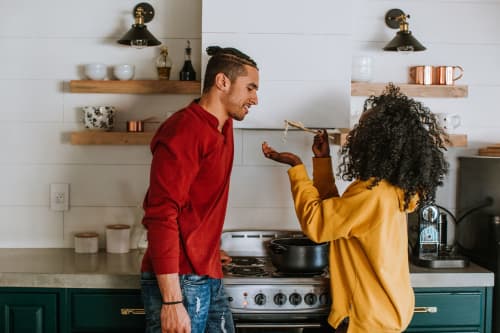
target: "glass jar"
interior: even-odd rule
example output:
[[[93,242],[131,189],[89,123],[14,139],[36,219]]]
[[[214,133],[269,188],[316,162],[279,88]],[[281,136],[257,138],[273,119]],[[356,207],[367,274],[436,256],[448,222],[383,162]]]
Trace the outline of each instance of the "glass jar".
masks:
[[[168,54],[168,49],[165,45],[160,48],[160,54],[156,60],[156,65],[157,69],[158,77],[161,80],[169,80],[172,65],[172,61]]]

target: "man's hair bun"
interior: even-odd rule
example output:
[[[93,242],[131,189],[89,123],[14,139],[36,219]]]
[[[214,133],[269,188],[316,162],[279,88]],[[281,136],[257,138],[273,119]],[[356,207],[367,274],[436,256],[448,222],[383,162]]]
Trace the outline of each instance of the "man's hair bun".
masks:
[[[207,47],[206,51],[209,56],[212,56],[218,53],[222,50],[222,48],[218,46],[210,46],[208,47]]]

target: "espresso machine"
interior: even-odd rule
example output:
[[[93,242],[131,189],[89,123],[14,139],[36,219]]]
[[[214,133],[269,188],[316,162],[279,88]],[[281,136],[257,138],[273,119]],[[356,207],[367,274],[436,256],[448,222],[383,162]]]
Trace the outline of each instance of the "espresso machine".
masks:
[[[461,268],[468,265],[468,258],[454,253],[453,247],[448,245],[447,237],[448,221],[448,217],[451,213],[435,203],[424,203],[419,208],[417,212],[417,226],[418,234],[413,251],[412,260],[415,265],[431,268]]]

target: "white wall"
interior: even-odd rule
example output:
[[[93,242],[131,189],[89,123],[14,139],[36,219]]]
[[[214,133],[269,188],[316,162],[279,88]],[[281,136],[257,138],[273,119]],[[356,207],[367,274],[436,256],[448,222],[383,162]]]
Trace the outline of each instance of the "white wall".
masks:
[[[118,45],[115,41],[133,24],[131,10],[139,2],[127,0],[98,1],[20,0],[0,5],[3,10],[16,15],[5,15],[0,24],[0,96],[2,103],[0,114],[4,122],[0,138],[0,247],[72,247],[74,231],[95,230],[102,234],[106,224],[115,223],[135,224],[142,214],[136,207],[142,200],[148,181],[150,154],[147,146],[76,146],[69,144],[69,132],[82,128],[79,106],[106,104],[118,106],[118,127],[124,129],[124,120],[154,115],[163,118],[189,102],[195,96],[157,95],[77,94],[69,93],[67,82],[72,79],[82,79],[81,64],[98,61],[111,65],[121,63],[135,63],[137,71],[136,78],[156,78],[152,62],[158,53],[158,48],[137,50]],[[430,0],[387,1],[379,0],[358,0],[353,3],[350,32],[352,50],[338,49],[339,54],[371,54],[374,59],[374,81],[405,82],[407,66],[420,64],[461,65],[465,70],[464,77],[457,83],[469,85],[469,97],[464,99],[421,99],[436,112],[458,112],[462,117],[463,125],[459,131],[469,134],[469,149],[450,149],[449,156],[452,168],[445,187],[439,191],[439,204],[454,209],[456,155],[474,154],[479,146],[500,141],[500,114],[497,110],[496,97],[500,95],[500,29],[496,14],[500,12],[500,1]],[[236,134],[236,154],[226,229],[243,228],[297,228],[289,191],[286,169],[264,159],[260,152],[260,143],[265,139],[277,148],[298,152],[310,166],[311,135],[304,133],[290,132],[286,144],[282,142],[282,132],[237,129]],[[182,64],[185,39],[192,40],[194,69],[201,73],[202,0],[150,0],[156,11],[155,19],[147,24],[149,29],[169,47],[174,63],[173,73],[174,77]],[[411,15],[410,30],[429,50],[405,56],[379,51],[397,32],[384,26],[384,14],[390,8],[400,8]],[[248,14],[233,16],[227,13],[228,20],[216,30],[231,30],[235,20],[245,20],[266,35],[267,28],[259,23],[271,1],[249,3]],[[65,213],[49,211],[49,183],[70,183],[71,209]],[[296,26],[306,30],[313,22],[317,8],[310,2],[303,1],[300,13],[283,10],[282,15],[293,15]],[[315,69],[316,65],[302,49],[295,57],[292,53],[285,63]],[[260,73],[264,79],[271,73],[281,73],[281,79],[274,82],[276,86],[294,84],[293,79],[284,75],[283,68],[263,67]],[[364,98],[351,98],[352,113],[357,113]],[[337,27],[344,34],[346,26],[326,21],[325,28]],[[261,100],[260,110],[271,113]],[[320,60],[330,62],[330,54]],[[249,48],[248,53],[258,59]]]

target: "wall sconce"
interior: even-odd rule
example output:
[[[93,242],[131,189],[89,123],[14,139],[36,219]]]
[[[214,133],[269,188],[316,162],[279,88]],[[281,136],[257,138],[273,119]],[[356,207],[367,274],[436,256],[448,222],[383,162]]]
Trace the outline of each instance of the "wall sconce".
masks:
[[[162,43],[152,35],[147,29],[147,27],[144,23],[150,22],[154,16],[154,10],[152,6],[148,3],[138,3],[134,8],[134,12],[135,22],[130,29],[117,43],[130,46],[140,49],[149,46],[156,46]]]
[[[427,49],[419,42],[413,37],[411,31],[409,31],[409,25],[407,21],[410,17],[410,15],[406,15],[402,10],[398,9],[390,9],[386,14],[385,18],[385,22],[387,26],[393,29],[397,29],[399,27],[400,30],[396,33],[396,36],[382,49],[385,51],[422,51]]]

